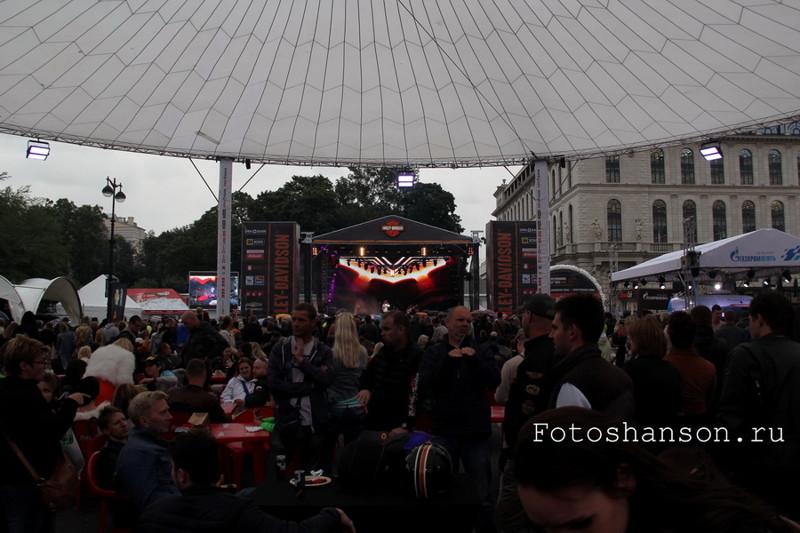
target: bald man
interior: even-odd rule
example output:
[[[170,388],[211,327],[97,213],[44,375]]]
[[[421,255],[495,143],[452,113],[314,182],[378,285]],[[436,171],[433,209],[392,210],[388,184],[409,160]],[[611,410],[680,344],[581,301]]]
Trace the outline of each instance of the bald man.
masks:
[[[448,331],[443,340],[427,349],[421,361],[419,387],[422,396],[433,398],[433,422],[432,431],[448,449],[457,468],[459,461],[463,463],[465,471],[473,476],[484,507],[478,531],[491,531],[492,501],[490,492],[491,466],[490,456],[491,416],[487,393],[500,384],[500,368],[490,352],[480,347],[471,335],[472,319],[470,311],[466,307],[458,306],[449,310],[444,323]]]

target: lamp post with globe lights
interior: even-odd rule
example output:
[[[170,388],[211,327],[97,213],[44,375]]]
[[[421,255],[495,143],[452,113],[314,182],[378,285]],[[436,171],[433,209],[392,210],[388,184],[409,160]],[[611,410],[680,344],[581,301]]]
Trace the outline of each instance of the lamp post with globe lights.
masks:
[[[113,320],[113,309],[114,299],[113,282],[114,278],[113,273],[113,269],[115,226],[115,207],[117,202],[125,202],[126,196],[122,191],[122,182],[118,183],[116,179],[111,179],[107,177],[107,184],[102,190],[103,195],[112,198],[112,207],[110,223],[109,254],[107,289],[107,319],[109,322]]]

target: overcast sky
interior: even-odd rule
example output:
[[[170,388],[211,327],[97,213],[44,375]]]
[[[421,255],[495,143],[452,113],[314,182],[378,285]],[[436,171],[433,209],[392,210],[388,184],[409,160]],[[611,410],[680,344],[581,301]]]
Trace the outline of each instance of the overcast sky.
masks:
[[[216,202],[203,181],[203,177],[217,195],[219,168],[215,161],[194,160],[199,173],[188,159],[137,154],[51,142],[51,154],[45,162],[25,159],[28,138],[10,135],[0,134],[0,172],[6,171],[12,178],[0,183],[0,187],[10,186],[14,189],[29,185],[32,196],[52,199],[67,198],[77,204],[99,205],[106,213],[110,212],[112,201],[101,194],[107,176],[122,182],[127,201],[117,204],[116,212],[119,217],[134,217],[138,225],[158,233],[192,223]],[[421,169],[419,181],[440,183],[443,188],[454,195],[458,214],[467,236],[471,230],[484,230],[495,207],[494,191],[503,179],[510,180],[520,167],[490,167],[479,169]],[[264,190],[275,190],[295,175],[309,176],[321,174],[334,180],[348,173],[347,168],[270,166],[263,168],[242,190],[254,197]],[[259,167],[255,165],[247,171],[243,164],[233,164],[233,191],[239,190]]]

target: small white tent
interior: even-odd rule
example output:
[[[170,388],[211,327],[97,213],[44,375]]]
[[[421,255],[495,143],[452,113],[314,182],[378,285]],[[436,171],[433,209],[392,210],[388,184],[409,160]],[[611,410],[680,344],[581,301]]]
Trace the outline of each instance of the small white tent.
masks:
[[[107,308],[106,285],[106,275],[100,275],[94,280],[86,285],[78,291],[83,307],[84,315],[94,317],[102,318],[106,317]],[[129,316],[142,313],[142,307],[129,297],[126,297],[125,310],[125,316]]]
[[[708,277],[708,272],[722,272],[733,274],[742,280],[750,270],[755,278],[779,274],[785,270],[792,272],[800,272],[800,238],[770,227],[716,241],[695,246],[695,251],[699,253],[699,261],[700,277]],[[611,278],[613,282],[679,273],[682,269],[681,259],[686,253],[682,250],[665,254],[635,266],[613,273]]]
[[[58,302],[72,322],[76,324],[80,322],[81,314],[81,303],[79,295],[71,281],[64,277],[58,277],[51,280],[42,278],[35,278],[27,279],[14,287],[19,296],[25,311],[37,312],[42,301],[46,300]]]

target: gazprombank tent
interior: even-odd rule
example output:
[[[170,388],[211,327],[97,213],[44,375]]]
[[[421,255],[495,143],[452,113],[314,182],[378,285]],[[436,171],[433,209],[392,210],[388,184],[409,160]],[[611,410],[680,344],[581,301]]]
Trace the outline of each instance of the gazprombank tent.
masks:
[[[722,273],[733,274],[737,279],[778,275],[787,270],[792,273],[800,271],[800,238],[794,236],[776,229],[767,228],[695,246],[695,252],[699,253],[698,262],[696,266],[699,270],[698,278],[710,278],[709,273]],[[675,274],[683,270],[682,259],[685,255],[684,249],[665,254],[635,266],[613,273],[612,281],[636,280]]]

